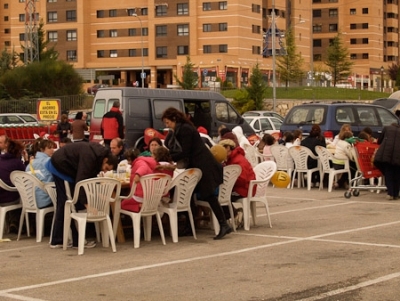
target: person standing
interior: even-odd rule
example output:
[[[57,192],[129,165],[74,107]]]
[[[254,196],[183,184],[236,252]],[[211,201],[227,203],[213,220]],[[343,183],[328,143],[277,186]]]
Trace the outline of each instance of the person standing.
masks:
[[[101,124],[101,133],[104,140],[104,144],[108,147],[110,147],[111,140],[115,138],[119,138],[124,139],[124,133],[123,118],[122,114],[120,110],[120,101],[114,101],[113,105],[109,112],[104,115]]]
[[[400,176],[399,178],[400,170],[400,126],[394,123],[392,125],[384,127],[380,136],[377,142],[380,145],[375,155],[374,160],[374,164],[383,174],[385,178],[385,182],[387,187],[387,199],[392,200],[398,199],[399,195],[400,187]]]
[[[186,168],[199,168],[202,172],[202,177],[196,188],[197,192],[200,193],[202,199],[208,202],[218,221],[220,226],[220,231],[218,235],[213,238],[217,240],[221,239],[227,234],[231,233],[232,229],[227,223],[225,215],[221,207],[215,194],[216,189],[223,181],[223,168],[221,164],[217,162],[212,154],[201,139],[199,134],[193,124],[188,120],[183,112],[171,107],[164,111],[161,118],[166,126],[172,130],[167,136],[165,142],[165,146],[170,150],[172,159],[176,162],[184,162]]]
[[[67,200],[67,190],[64,181],[68,182],[72,195],[74,192],[75,184],[82,180],[96,177],[100,171],[106,172],[114,169],[118,164],[117,158],[113,155],[109,149],[97,143],[87,142],[89,143],[73,143],[67,144],[55,152],[45,166],[53,175],[57,193],[57,207],[54,226],[50,246],[52,248],[61,248],[63,243],[64,219],[64,214],[65,204]],[[79,202],[75,205],[77,210],[81,210],[85,209],[87,202],[85,193],[82,189],[79,194]],[[73,222],[71,223],[73,243],[73,246],[78,246],[78,234]]]
[[[73,138],[73,140],[74,142],[83,141],[85,140],[85,131],[89,130],[85,120],[83,120],[83,112],[78,112],[76,115],[75,120],[72,122],[71,127],[71,131]]]
[[[59,136],[59,138],[60,140],[66,137],[68,137],[68,133],[69,135],[71,131],[71,125],[68,120],[68,115],[64,114],[61,117],[61,119],[57,126],[57,130],[56,130]]]

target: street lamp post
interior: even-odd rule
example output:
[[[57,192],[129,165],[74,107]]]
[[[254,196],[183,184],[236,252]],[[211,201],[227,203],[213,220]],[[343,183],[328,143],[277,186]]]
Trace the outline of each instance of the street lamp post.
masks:
[[[273,75],[273,110],[275,113],[276,101],[276,40],[275,42],[276,37],[276,33],[275,14],[275,0],[273,0],[272,5],[272,55]]]
[[[141,18],[135,13],[134,12],[131,16],[138,18],[139,22],[140,22],[141,32],[141,58],[142,62],[141,77],[141,87],[144,88],[144,81],[145,77],[144,68],[144,50],[143,33],[143,28]]]
[[[382,65],[380,69],[381,73],[381,92],[383,92],[383,88],[384,82],[383,78],[384,68]]]

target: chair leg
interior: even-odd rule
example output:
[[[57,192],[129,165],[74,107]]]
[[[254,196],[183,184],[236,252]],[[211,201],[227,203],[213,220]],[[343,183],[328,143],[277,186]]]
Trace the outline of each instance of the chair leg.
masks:
[[[328,192],[332,192],[333,184],[334,184],[334,180],[335,176],[333,174],[329,174],[328,188]]]
[[[141,218],[140,215],[132,218],[133,219],[134,241],[134,248],[139,248],[140,246],[140,233],[141,235],[140,222]]]
[[[70,232],[71,226],[71,218],[69,214],[65,214],[64,218],[64,222],[63,239],[63,250],[67,250],[68,240]],[[71,236],[72,238],[72,235]]]
[[[156,216],[157,221],[159,229],[159,230],[163,245],[166,245],[165,237],[162,223],[161,218],[159,213],[157,211]]]
[[[163,212],[166,213],[168,215],[170,222],[170,231],[173,243],[177,243],[178,241],[178,226],[177,217],[177,213],[173,212],[174,213],[170,214],[167,212]]]
[[[211,213],[211,221],[214,229],[215,235],[218,235],[220,230],[219,222],[218,221],[213,211],[211,210],[210,209]]]
[[[100,234],[100,229],[99,225],[100,227],[99,223],[95,222],[97,223],[93,223],[95,224],[96,238],[97,242],[100,242],[101,241]]]
[[[192,232],[194,239],[197,239],[196,233],[194,220],[192,212],[190,206],[188,209],[189,218],[192,230]]]
[[[79,219],[78,222],[78,228],[79,226],[78,235],[78,255],[83,255],[84,253],[85,237],[86,227],[86,223],[87,223],[86,219]]]
[[[21,234],[24,220],[25,216],[25,211],[23,208],[21,214],[20,218],[19,227],[17,239],[17,241],[19,241]],[[29,231],[28,232],[29,234]]]
[[[99,230],[102,232],[100,233],[96,233],[96,236],[100,236],[99,234],[101,234],[101,238],[102,243],[103,247],[109,247],[109,236],[108,225],[107,220],[104,220],[100,223],[96,223],[94,224],[98,226],[97,227],[96,231]]]
[[[243,211],[244,227],[245,230],[248,231],[250,230],[250,205],[247,198],[244,198],[242,202]]]
[[[257,215],[256,210],[256,202],[250,202],[250,209],[253,222],[253,226],[257,225],[256,224]],[[249,222],[250,224],[250,219]]]
[[[116,248],[115,237],[113,233],[113,227],[111,221],[111,220],[108,216],[106,222],[107,224],[108,230],[110,242],[111,244],[112,250],[115,254],[116,251]]]
[[[27,236],[30,237],[30,228],[29,217],[29,213],[27,212],[25,212],[25,220],[27,232]]]
[[[231,218],[231,224],[234,231],[235,233],[236,231],[235,219],[234,215],[233,206],[231,202],[228,206],[229,211]]]
[[[266,201],[265,203],[264,203],[267,215],[270,228],[272,228],[272,223],[270,215],[269,208],[267,200]]]
[[[145,216],[144,218],[143,216],[143,220],[144,236],[144,240],[147,241],[151,241],[152,223],[152,216]]]
[[[41,242],[42,240],[44,229],[44,218],[45,216],[43,212],[43,211],[38,210],[40,211],[36,213],[36,242]]]
[[[0,240],[3,239],[3,238],[4,227],[6,222],[5,218],[6,220],[6,215],[7,211],[3,209],[5,208],[4,207],[0,207]]]
[[[312,177],[312,173],[308,172],[307,173],[307,190],[311,190]]]

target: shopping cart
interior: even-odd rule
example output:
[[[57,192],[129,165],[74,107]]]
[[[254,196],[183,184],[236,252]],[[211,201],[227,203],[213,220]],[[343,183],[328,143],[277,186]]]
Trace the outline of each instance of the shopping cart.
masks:
[[[375,191],[386,190],[386,186],[382,185],[383,177],[382,172],[373,165],[373,160],[375,153],[379,146],[380,145],[368,142],[356,142],[353,147],[353,154],[357,168],[355,176],[350,182],[349,188],[344,195],[347,199],[351,197],[351,195],[355,196],[359,196],[361,190],[368,190]],[[378,183],[374,184],[377,179]],[[369,184],[365,184],[365,182],[369,182]]]

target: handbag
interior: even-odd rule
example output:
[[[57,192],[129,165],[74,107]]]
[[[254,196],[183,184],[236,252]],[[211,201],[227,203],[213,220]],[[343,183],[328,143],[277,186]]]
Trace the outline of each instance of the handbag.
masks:
[[[171,154],[181,153],[182,152],[182,148],[180,143],[179,142],[176,137],[176,134],[179,129],[175,132],[171,132],[170,136],[168,140],[168,144],[167,146]],[[176,162],[176,167],[179,169],[186,169],[189,165],[189,160],[187,157]]]

